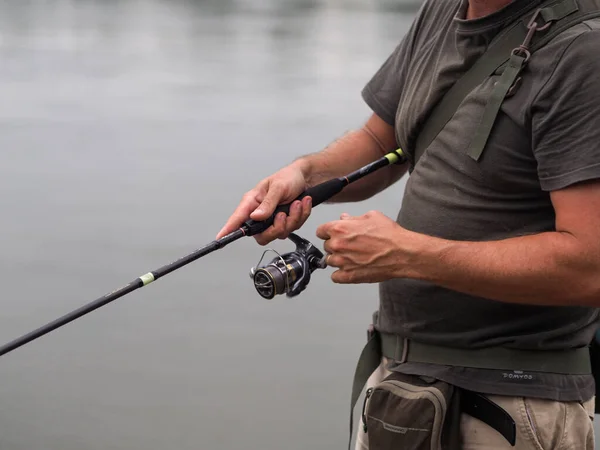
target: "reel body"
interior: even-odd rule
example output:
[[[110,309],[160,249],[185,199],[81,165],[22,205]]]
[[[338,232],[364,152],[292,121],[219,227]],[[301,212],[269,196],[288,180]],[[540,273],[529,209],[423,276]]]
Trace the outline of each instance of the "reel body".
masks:
[[[282,255],[278,254],[267,265],[259,266],[266,253],[266,250],[256,267],[251,268],[250,274],[256,290],[263,298],[271,299],[278,295],[284,294],[288,297],[294,297],[304,290],[309,282],[312,274],[317,268],[326,268],[324,254],[310,242],[291,232],[288,238],[296,244],[296,250]]]

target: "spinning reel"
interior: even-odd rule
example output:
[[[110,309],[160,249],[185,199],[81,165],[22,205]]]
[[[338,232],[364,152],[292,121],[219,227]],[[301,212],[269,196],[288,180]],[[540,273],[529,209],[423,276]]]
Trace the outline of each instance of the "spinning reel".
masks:
[[[268,250],[264,252],[256,267],[251,268],[250,276],[258,293],[264,298],[271,299],[278,295],[285,294],[289,297],[294,297],[304,290],[309,282],[312,274],[317,268],[325,269],[326,265],[324,254],[311,243],[291,232],[289,239],[296,244],[296,250],[282,255],[272,250],[277,256],[264,266],[259,266]]]

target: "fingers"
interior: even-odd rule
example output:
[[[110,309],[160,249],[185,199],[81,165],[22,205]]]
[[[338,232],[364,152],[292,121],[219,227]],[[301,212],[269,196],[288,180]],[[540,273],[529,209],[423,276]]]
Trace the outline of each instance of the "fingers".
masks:
[[[310,197],[306,197],[299,201],[294,201],[291,205],[290,209],[290,213],[286,221],[286,226],[285,230],[287,234],[280,237],[287,238],[289,233],[298,229],[304,224],[310,215],[312,207],[312,200]]]
[[[283,236],[285,232],[287,218],[286,214],[282,212],[276,215],[273,225],[263,232],[254,236],[256,242],[260,245],[265,245],[281,236]]]
[[[250,191],[244,195],[240,203],[221,230],[219,232],[216,237],[217,240],[230,233],[238,229],[244,221],[246,221],[250,214],[259,204],[259,193],[254,191]]]
[[[336,253],[327,253],[325,260],[326,267],[336,268],[337,270],[333,271],[331,275],[331,280],[335,283],[355,283],[358,278],[361,274],[361,269],[354,264],[352,264],[347,258]]]
[[[249,219],[260,222],[267,220],[271,217],[278,206],[290,202],[304,191],[307,185],[304,173],[293,164],[282,169],[271,176],[262,180],[257,186],[246,194],[241,202],[217,236],[219,238],[236,230],[245,221]],[[288,213],[289,217],[283,216],[275,219],[271,228],[260,235],[256,235],[258,241],[264,243],[279,237],[284,237],[304,224],[311,212],[311,198],[305,197],[302,202],[298,202]]]
[[[308,219],[312,211],[312,197],[308,196],[303,199],[302,200],[302,207],[300,224],[303,225]]]
[[[332,235],[335,231],[339,231],[338,225],[340,221],[331,221],[326,223],[319,226],[316,231],[316,236],[321,239],[326,240],[330,239]],[[358,219],[346,213],[342,213],[339,220],[347,220]]]
[[[300,228],[306,221],[310,215],[312,208],[312,200],[310,197],[306,197],[299,201],[295,201],[291,203],[289,216],[286,216],[285,213],[279,213],[276,217],[273,225],[263,232],[255,236],[255,240],[261,245],[265,245],[270,242],[276,239],[286,239],[290,233]]]
[[[284,186],[281,184],[276,182],[272,182],[266,187],[267,191],[266,194],[256,209],[250,214],[250,218],[257,221],[261,221],[270,217],[279,204],[284,193]]]
[[[326,257],[325,262],[327,266],[332,267],[340,268],[344,262],[342,257],[339,255],[331,253],[328,253]]]
[[[333,222],[328,222],[317,227],[316,232],[316,236],[322,240],[326,240],[330,238],[330,232]]]
[[[345,247],[342,240],[340,240],[340,235],[342,232],[342,228],[347,228],[346,225],[341,226],[341,221],[350,220],[355,218],[346,213],[342,213],[339,221],[332,221],[319,226],[316,233],[318,237],[324,240],[323,244],[323,248],[326,254],[325,261],[326,265],[331,267],[342,268],[343,265],[347,265],[348,262],[343,255]]]
[[[242,201],[217,235],[216,239],[219,239],[227,234],[232,232],[239,228],[249,217],[255,220],[266,220],[272,213],[275,208],[269,205],[269,195],[271,194],[271,199],[279,198],[278,194],[272,194],[270,190],[266,195],[262,192],[255,191],[251,191],[244,195]],[[263,232],[254,237],[259,244],[264,245],[273,240],[278,238],[283,239],[287,238],[290,233],[298,229],[306,222],[312,211],[312,198],[308,196],[299,201],[295,201],[291,204],[289,216],[284,213],[279,213],[276,217],[272,226]],[[260,208],[265,208],[260,212]],[[278,206],[277,202],[274,207]]]
[[[334,241],[333,245],[332,243],[332,239],[328,239],[323,242],[323,250],[327,253],[331,255],[333,255],[337,249],[338,251],[339,249]]]
[[[331,278],[332,281],[337,284],[351,284],[360,283],[361,277],[361,272],[353,272],[345,271],[340,269],[332,273]]]

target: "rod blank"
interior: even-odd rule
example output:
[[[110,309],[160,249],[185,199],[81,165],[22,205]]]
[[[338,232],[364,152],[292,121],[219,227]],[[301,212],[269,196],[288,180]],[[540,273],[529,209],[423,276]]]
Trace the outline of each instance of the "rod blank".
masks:
[[[10,352],[46,334],[71,322],[121,297],[147,285],[161,277],[190,263],[209,253],[221,248],[245,235],[244,230],[239,229],[175,261],[137,278],[126,285],[103,296],[28,333],[0,347],[0,356]]]

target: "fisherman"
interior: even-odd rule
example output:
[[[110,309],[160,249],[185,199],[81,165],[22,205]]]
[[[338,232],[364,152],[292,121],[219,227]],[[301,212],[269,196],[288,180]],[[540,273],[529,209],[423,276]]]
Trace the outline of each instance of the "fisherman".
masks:
[[[383,347],[380,366],[371,374],[366,386],[377,387],[384,378],[444,383],[451,389],[477,394],[463,397],[468,413],[459,411],[460,448],[475,450],[556,450],[563,449],[594,450],[595,381],[590,368],[588,347],[598,327],[600,297],[600,20],[593,17],[600,8],[597,0],[425,0],[409,30],[362,91],[363,99],[373,112],[362,128],[349,132],[323,150],[298,158],[248,191],[217,237],[235,230],[245,219],[266,220],[278,205],[291,202],[308,187],[348,173],[398,148],[410,157],[407,164],[390,166],[347,187],[331,201],[350,202],[365,200],[390,187],[409,172],[399,214],[394,221],[376,210],[325,223],[317,228],[335,283],[379,283],[380,305],[374,317],[372,333]],[[408,450],[425,448],[401,440],[417,430],[399,411],[379,411],[373,390],[366,421],[359,426],[355,448],[377,450],[379,443]],[[293,202],[289,215],[278,215],[272,227],[254,238],[262,246],[303,226],[312,211],[309,197]],[[502,53],[504,63],[496,69],[489,60],[483,66],[488,72],[470,87],[464,77],[485,55]],[[519,27],[523,35],[503,51],[496,44]],[[401,406],[406,399],[385,397]],[[444,420],[451,421],[449,409]]]

